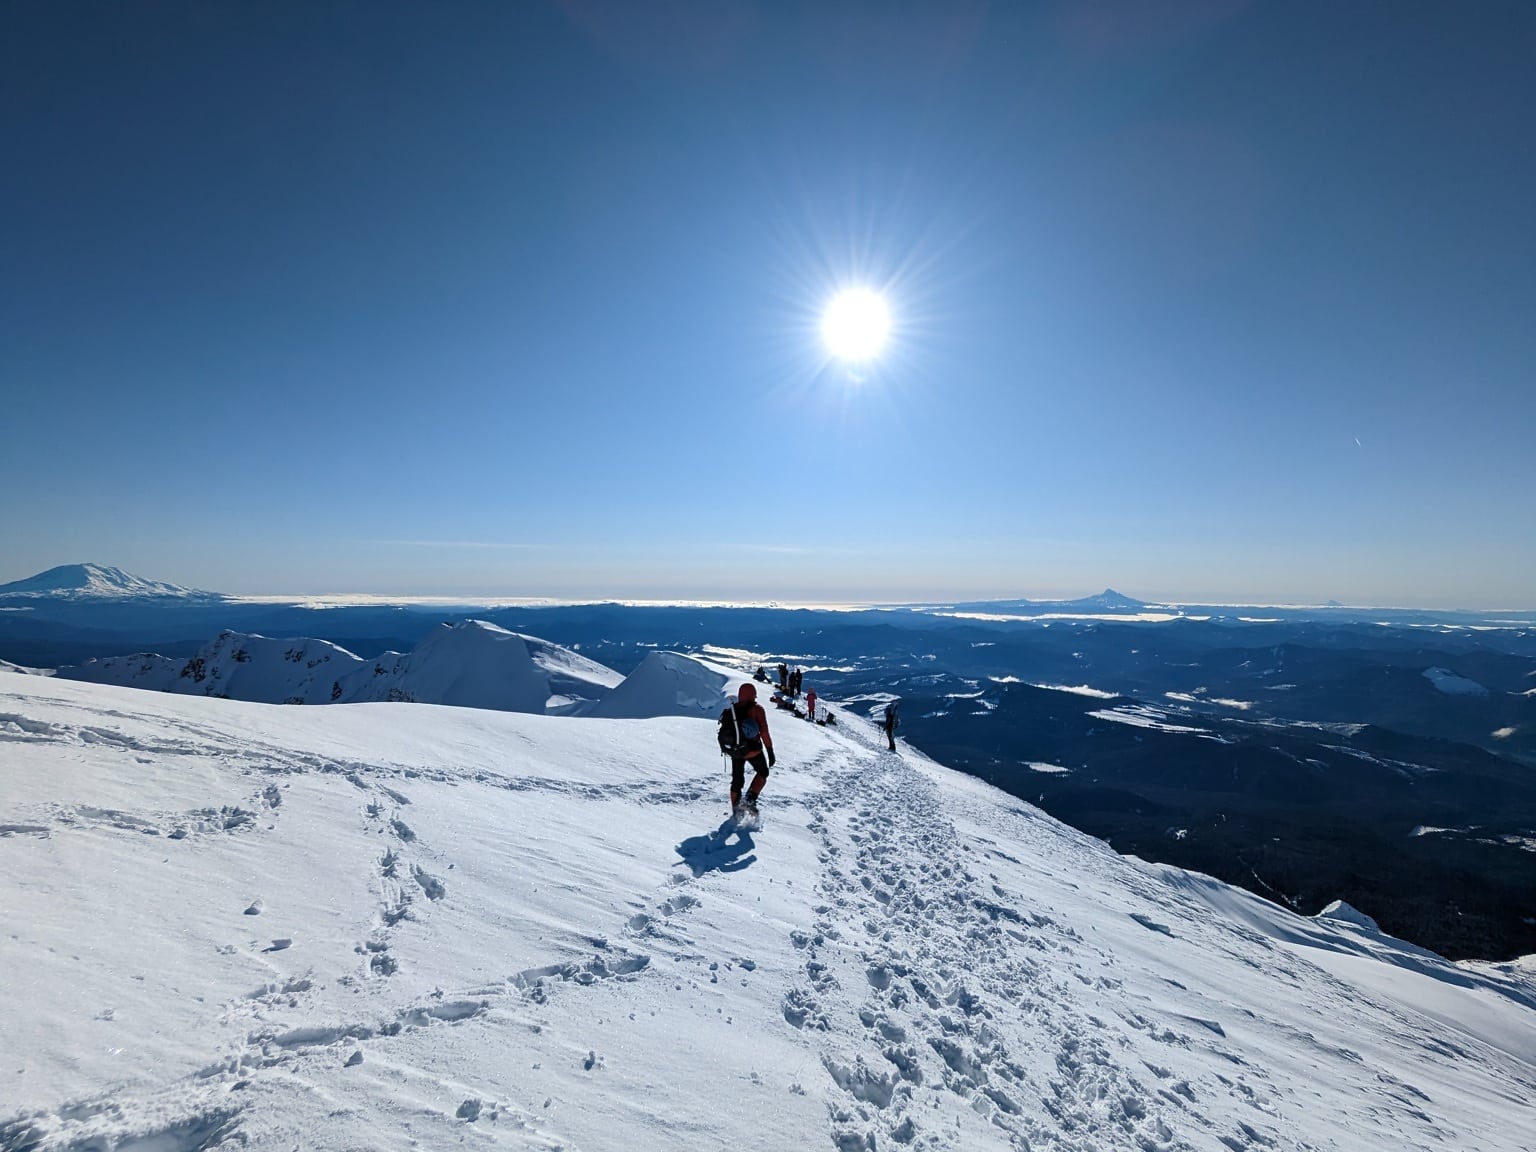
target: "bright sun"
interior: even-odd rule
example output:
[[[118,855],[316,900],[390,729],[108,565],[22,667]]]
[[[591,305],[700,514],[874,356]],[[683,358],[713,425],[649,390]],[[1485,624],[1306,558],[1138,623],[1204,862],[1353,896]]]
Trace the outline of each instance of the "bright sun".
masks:
[[[828,348],[836,358],[847,361],[859,361],[871,359],[879,353],[887,340],[891,324],[890,314],[885,300],[875,292],[861,288],[843,291],[832,300],[823,316],[822,331]]]

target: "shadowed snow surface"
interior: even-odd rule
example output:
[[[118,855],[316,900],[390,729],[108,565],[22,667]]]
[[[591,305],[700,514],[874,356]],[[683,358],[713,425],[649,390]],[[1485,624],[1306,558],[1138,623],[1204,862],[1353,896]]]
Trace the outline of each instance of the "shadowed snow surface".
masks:
[[[1536,1126],[1536,1024],[1529,967],[1452,964],[1351,922],[1300,918],[1206,877],[1126,858],[1030,807],[909,751],[891,755],[874,729],[845,712],[835,728],[780,722],[761,829],[747,832],[724,819],[724,779],[707,718],[606,720],[400,704],[300,709],[12,675],[0,682],[0,973],[0,1149],[272,1148],[753,1149],[1314,1150],[1525,1149]]]

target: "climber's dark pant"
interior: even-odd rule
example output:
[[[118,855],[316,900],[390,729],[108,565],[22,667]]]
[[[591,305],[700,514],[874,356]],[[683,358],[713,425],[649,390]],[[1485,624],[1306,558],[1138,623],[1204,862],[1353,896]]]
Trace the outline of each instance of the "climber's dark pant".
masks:
[[[748,795],[755,796],[760,793],[769,775],[769,768],[765,752],[759,751],[744,757],[733,756],[731,760],[731,795],[734,802],[741,794],[745,778],[745,765],[752,763],[755,773]]]

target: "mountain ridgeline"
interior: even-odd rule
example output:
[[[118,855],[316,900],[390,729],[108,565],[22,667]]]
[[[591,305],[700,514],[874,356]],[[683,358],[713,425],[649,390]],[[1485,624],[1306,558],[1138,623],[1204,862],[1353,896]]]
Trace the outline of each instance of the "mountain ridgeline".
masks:
[[[712,715],[732,673],[674,653],[653,652],[627,677],[570,649],[477,619],[437,626],[407,653],[387,652],[367,660],[331,642],[312,638],[280,639],[226,630],[184,661],[149,653],[104,658],[57,670],[60,678],[148,690],[273,704],[312,705],[381,702],[435,704],[513,712],[629,718],[676,714]]]
[[[1192,608],[1145,603],[1112,591],[1075,601],[1019,601],[851,611],[592,605],[481,608],[445,616],[442,606],[320,607],[123,591],[137,586],[174,587],[98,568],[21,583],[31,590],[0,594],[0,661],[60,668],[60,676],[269,703],[404,700],[558,714],[659,716],[683,700],[714,700],[720,682],[758,664],[799,664],[822,698],[865,713],[900,695],[904,736],[916,747],[1045,809],[1127,853],[1209,873],[1305,914],[1341,897],[1375,918],[1385,930],[1455,958],[1503,959],[1536,951],[1536,617],[1526,611],[1468,614],[1381,609]]]

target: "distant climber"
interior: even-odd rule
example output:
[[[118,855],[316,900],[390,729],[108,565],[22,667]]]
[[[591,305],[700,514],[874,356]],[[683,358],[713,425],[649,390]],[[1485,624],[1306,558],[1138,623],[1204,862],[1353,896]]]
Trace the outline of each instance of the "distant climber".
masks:
[[[744,809],[748,815],[756,815],[757,800],[776,760],[764,710],[756,701],[756,687],[750,682],[741,684],[736,700],[721,713],[717,736],[721,751],[731,759],[730,797],[733,814]],[[746,765],[749,761],[753,765],[755,774],[744,800],[742,794]]]
[[[814,687],[807,689],[806,695],[807,715],[807,719],[814,723],[816,720],[816,708],[817,694]]]
[[[786,663],[780,662],[777,668],[779,687],[781,691],[786,691],[789,686],[789,669]]]
[[[890,751],[896,751],[894,734],[899,725],[899,701],[893,700],[886,704],[883,714],[882,727],[887,737]]]

